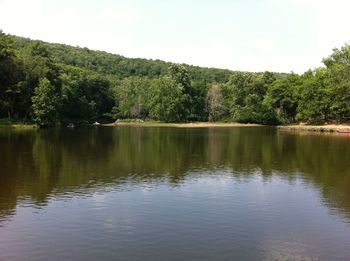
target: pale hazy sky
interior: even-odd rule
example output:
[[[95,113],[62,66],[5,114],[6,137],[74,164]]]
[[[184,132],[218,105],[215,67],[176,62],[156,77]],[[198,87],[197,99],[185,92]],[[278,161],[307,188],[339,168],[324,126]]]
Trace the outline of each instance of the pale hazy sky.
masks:
[[[350,1],[344,0],[174,0],[94,0],[0,0],[0,29],[7,33],[38,39],[111,52],[129,57],[142,57],[203,66],[253,71],[262,71],[266,70],[286,72],[294,71],[300,73],[320,65],[322,58],[329,55],[334,47],[340,47],[350,40]]]

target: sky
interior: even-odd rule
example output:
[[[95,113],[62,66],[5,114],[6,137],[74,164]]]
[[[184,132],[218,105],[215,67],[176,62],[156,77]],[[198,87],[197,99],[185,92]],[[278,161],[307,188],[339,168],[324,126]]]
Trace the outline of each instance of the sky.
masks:
[[[320,66],[323,58],[331,54],[333,48],[339,48],[350,41],[350,1],[346,0],[124,0],[0,0],[0,29],[7,33],[46,41],[90,48],[96,50],[101,50],[129,57],[159,59],[172,62],[245,71],[269,71],[302,73],[307,70]]]

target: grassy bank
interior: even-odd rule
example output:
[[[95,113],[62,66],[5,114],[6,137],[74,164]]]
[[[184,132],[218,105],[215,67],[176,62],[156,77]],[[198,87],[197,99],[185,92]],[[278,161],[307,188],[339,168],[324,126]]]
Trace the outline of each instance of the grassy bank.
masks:
[[[282,130],[300,131],[304,131],[323,132],[332,132],[345,133],[349,132],[350,134],[350,125],[348,124],[343,124],[315,125],[305,125],[299,124],[301,125],[288,125],[278,126],[278,128]]]
[[[36,125],[34,124],[24,122],[16,120],[5,118],[7,119],[0,119],[0,129],[5,128],[22,129],[27,129],[36,128]]]

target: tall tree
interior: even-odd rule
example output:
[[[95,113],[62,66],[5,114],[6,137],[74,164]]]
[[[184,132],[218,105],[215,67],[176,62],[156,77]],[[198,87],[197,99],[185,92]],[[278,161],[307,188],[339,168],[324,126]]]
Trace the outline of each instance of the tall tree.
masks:
[[[58,103],[58,97],[56,91],[54,87],[46,77],[40,80],[38,85],[34,91],[34,95],[32,99],[33,118],[36,124],[41,127],[51,126],[56,124],[58,120],[58,115],[57,111]]]
[[[350,45],[346,43],[342,48],[338,49],[334,49],[332,54],[328,57],[322,60],[328,70],[331,83],[333,87],[334,97],[334,101],[332,109],[334,117],[339,120],[350,120]]]
[[[300,88],[302,84],[302,80],[300,76],[296,74],[292,73],[287,76],[283,79],[277,80],[270,84],[267,91],[266,95],[264,99],[264,103],[274,109],[276,112],[280,121],[285,123],[290,122],[295,122],[297,113],[297,109],[299,100],[299,94]]]
[[[191,83],[191,79],[187,68],[183,65],[176,64],[172,64],[169,68],[169,74],[170,78],[176,82],[178,84],[182,86],[182,92],[183,98],[182,96],[183,106],[183,112],[181,112],[181,116],[182,121],[190,120],[193,119],[194,115],[194,103],[193,99],[194,95],[194,90],[192,87]]]
[[[329,71],[325,68],[318,68],[313,72],[309,71],[303,75],[303,84],[301,88],[300,97],[300,101],[298,107],[298,115],[299,119],[310,121],[326,121],[332,118],[334,98],[334,91],[330,79]]]
[[[275,80],[273,74],[268,72],[256,74],[241,72],[235,72],[228,83],[223,86],[223,91],[225,102],[232,120],[240,122],[261,123],[271,124],[272,123],[276,123],[276,119],[275,114],[272,109],[265,105],[263,102],[268,86]]]
[[[148,107],[148,103],[150,88],[150,79],[144,78],[135,76],[133,77],[125,78],[115,87],[115,91],[116,101],[118,105],[119,116],[123,118],[145,118],[149,115]]]
[[[172,79],[166,76],[160,78],[153,81],[152,86],[152,92],[150,100],[150,116],[155,119],[162,121],[169,122],[178,122],[183,121],[184,102],[183,101],[183,86],[179,84]]]

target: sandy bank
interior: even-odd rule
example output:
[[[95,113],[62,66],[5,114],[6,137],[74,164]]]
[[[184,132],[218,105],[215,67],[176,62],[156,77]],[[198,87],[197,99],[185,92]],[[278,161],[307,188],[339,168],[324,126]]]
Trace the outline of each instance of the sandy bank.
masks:
[[[292,125],[278,126],[278,129],[284,130],[301,131],[305,131],[324,132],[330,132],[345,133],[349,133],[350,135],[350,125],[336,124],[333,124],[329,125]]]

